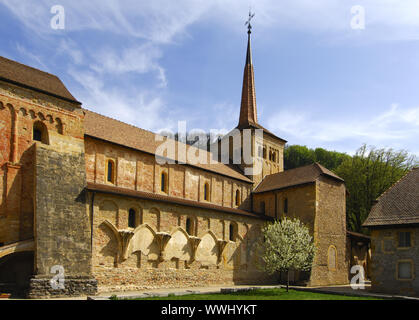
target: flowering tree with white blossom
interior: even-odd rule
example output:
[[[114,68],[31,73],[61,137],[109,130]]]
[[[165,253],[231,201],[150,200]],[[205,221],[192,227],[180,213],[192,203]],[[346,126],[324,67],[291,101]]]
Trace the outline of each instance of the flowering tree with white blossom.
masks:
[[[261,258],[264,263],[261,268],[270,274],[278,272],[287,272],[287,293],[289,285],[289,270],[307,271],[311,269],[315,252],[315,247],[313,242],[313,238],[309,233],[309,229],[298,219],[293,219],[283,218],[282,221],[276,221],[265,226],[262,230],[263,238],[260,244],[261,254]]]

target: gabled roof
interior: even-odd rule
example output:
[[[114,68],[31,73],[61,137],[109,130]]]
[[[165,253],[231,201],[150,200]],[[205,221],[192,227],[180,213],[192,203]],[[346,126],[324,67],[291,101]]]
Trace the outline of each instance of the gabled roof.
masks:
[[[259,193],[281,189],[314,182],[322,175],[344,183],[344,180],[329,170],[322,166],[318,163],[313,163],[313,164],[297,168],[284,171],[279,173],[273,174],[266,176],[254,191],[254,193]]]
[[[81,105],[81,103],[77,101],[67,89],[60,79],[56,76],[6,58],[0,56],[0,80],[29,89],[53,96],[67,101],[73,103]]]
[[[415,224],[419,223],[419,168],[415,168],[409,172],[402,178],[386,191],[377,199],[377,203],[373,206],[368,217],[362,226],[366,227],[370,227],[392,225]]]
[[[85,109],[82,110],[85,112],[85,119],[84,123],[85,131],[85,135],[103,140],[120,145],[155,155],[158,147],[163,141],[156,141],[157,134],[122,122],[99,114]],[[204,170],[216,173],[246,182],[251,183],[253,182],[244,175],[225,164],[218,162],[211,164],[209,159],[213,158],[211,153],[201,150],[204,152],[207,160],[207,164],[199,164],[188,162],[187,165],[193,166]],[[186,152],[192,152],[191,149],[200,150],[192,146],[186,145]],[[170,160],[178,160],[177,147],[175,158]],[[179,142],[179,145],[185,146],[184,144]]]

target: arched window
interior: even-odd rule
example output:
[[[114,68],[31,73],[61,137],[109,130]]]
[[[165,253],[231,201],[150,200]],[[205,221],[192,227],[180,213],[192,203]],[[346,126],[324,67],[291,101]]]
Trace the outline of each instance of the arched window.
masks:
[[[235,202],[236,206],[239,206],[241,202],[240,195],[240,190],[237,189],[236,192],[235,198]]]
[[[229,240],[231,241],[235,241],[236,239],[237,229],[235,224],[231,223],[230,222],[229,229]]]
[[[265,160],[267,156],[267,152],[266,147],[263,147],[263,157]]]
[[[337,251],[335,246],[331,245],[328,250],[328,269],[331,271],[335,271],[337,266]]]
[[[167,193],[168,188],[168,184],[167,173],[163,172],[161,175],[161,191],[165,193]]]
[[[276,152],[273,152],[272,157],[272,161],[275,162],[276,162]]]
[[[193,233],[193,225],[192,220],[191,218],[187,218],[186,221],[186,232],[190,235],[194,234]]]
[[[132,228],[136,228],[137,225],[136,220],[136,210],[132,209],[129,210],[128,223],[128,227]]]
[[[210,188],[208,183],[205,183],[204,188],[204,200],[206,201],[210,201]]]
[[[285,197],[283,206],[284,212],[284,213],[288,213],[288,199],[286,198]]]
[[[114,161],[109,159],[108,161],[107,159],[106,172],[106,181],[110,183],[115,183],[115,163]]]
[[[44,123],[40,121],[36,121],[33,125],[33,140],[41,142],[45,144],[48,144],[48,132],[47,128]]]

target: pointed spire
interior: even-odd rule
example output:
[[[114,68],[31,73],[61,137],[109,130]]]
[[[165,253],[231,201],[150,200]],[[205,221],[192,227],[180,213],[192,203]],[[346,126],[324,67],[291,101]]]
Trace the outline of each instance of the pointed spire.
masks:
[[[251,31],[252,27],[250,23],[250,19],[253,17],[249,12],[249,21],[246,23],[248,26],[248,44],[247,49],[246,62],[244,72],[243,84],[242,93],[241,108],[239,122],[239,127],[246,127],[250,124],[257,124],[257,114],[256,99],[255,88],[254,73],[252,61],[251,44]]]

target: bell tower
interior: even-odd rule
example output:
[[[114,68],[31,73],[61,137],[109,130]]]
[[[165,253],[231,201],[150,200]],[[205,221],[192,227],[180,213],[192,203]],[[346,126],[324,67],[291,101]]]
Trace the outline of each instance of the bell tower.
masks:
[[[258,120],[255,85],[254,68],[252,58],[251,38],[252,30],[251,20],[255,15],[249,12],[249,18],[246,24],[248,28],[248,39],[242,89],[242,95],[241,100],[239,122],[237,128],[241,134],[242,144],[240,152],[243,158],[246,143],[249,143],[249,139],[246,139],[246,135],[251,135],[251,144],[250,148],[254,163],[250,165],[245,161],[239,166],[247,176],[246,169],[253,166],[253,171],[252,175],[248,175],[249,178],[255,182],[255,188],[266,175],[268,175],[283,171],[283,153],[285,145],[287,141],[278,137],[274,134],[259,124]],[[231,148],[230,149],[233,153],[238,151]]]

